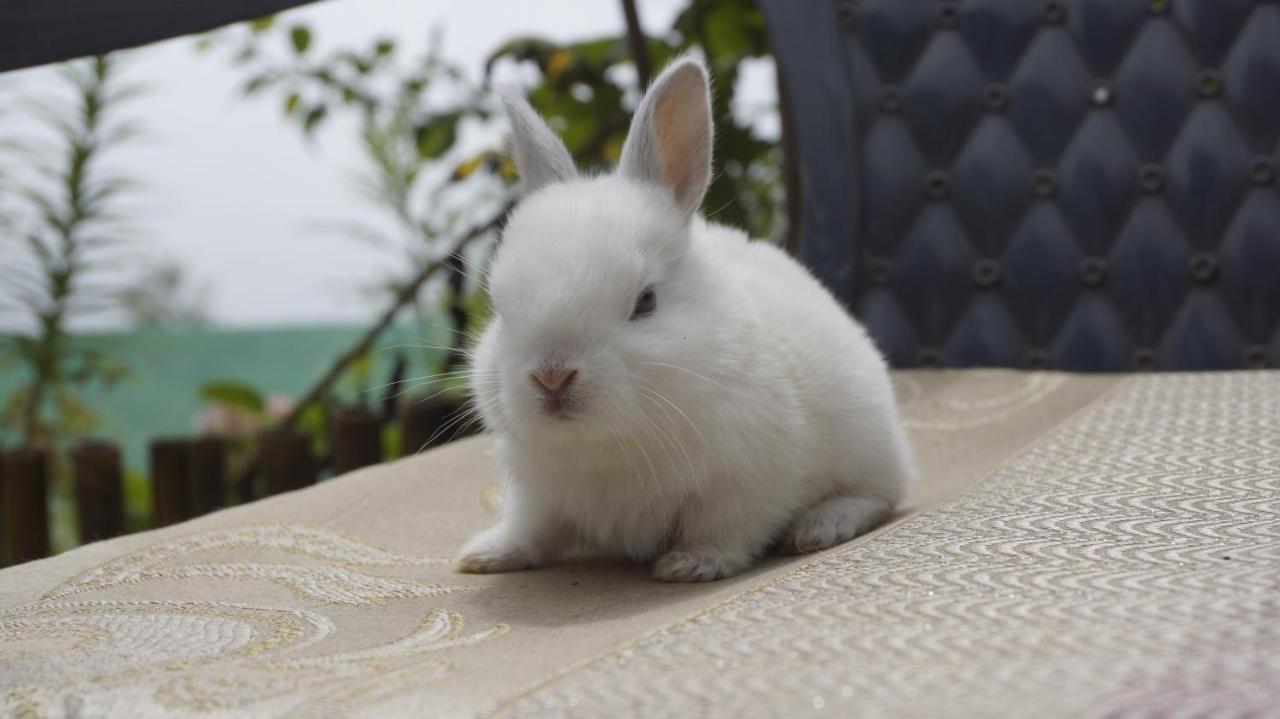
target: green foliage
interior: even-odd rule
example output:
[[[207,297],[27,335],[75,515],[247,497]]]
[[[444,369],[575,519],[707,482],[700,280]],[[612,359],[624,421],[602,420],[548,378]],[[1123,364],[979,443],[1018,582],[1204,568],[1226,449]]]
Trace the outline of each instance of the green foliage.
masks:
[[[490,147],[460,157],[460,140],[469,126],[494,121],[496,105],[487,86],[494,65],[511,60],[536,65],[542,78],[527,94],[531,102],[561,136],[579,164],[590,172],[617,163],[640,89],[634,78],[632,48],[622,27],[610,35],[560,43],[537,37],[515,38],[501,44],[487,57],[483,86],[472,83],[462,68],[444,59],[437,35],[420,58],[406,59],[391,39],[377,38],[360,49],[321,50],[303,24],[284,28],[264,18],[243,31],[219,36],[233,48],[233,61],[245,71],[244,94],[276,92],[284,115],[310,138],[331,119],[345,114],[356,118],[368,169],[359,185],[398,230],[411,239],[407,272],[442,259],[443,243],[483,214],[477,208],[502,206],[517,173],[506,147]],[[785,222],[780,153],[775,143],[754,136],[750,121],[732,113],[742,62],[769,55],[764,19],[750,0],[690,0],[666,34],[644,40],[650,66],[658,70],[683,51],[702,51],[713,73],[717,169],[703,208],[707,215],[761,237],[781,239]],[[466,310],[455,343],[487,316],[487,301],[473,284],[453,281],[435,289],[445,308],[456,304]],[[407,245],[389,241],[383,228],[344,221],[330,226],[350,237],[379,246]],[[388,279],[381,291],[397,293],[405,282],[399,277]],[[272,50],[284,44],[293,50],[283,56]]]
[[[703,205],[703,212],[720,222],[741,227],[757,238],[779,238],[785,218],[780,152],[775,143],[755,137],[749,124],[735,117],[732,111],[742,63],[747,59],[769,57],[770,49],[762,15],[751,0],[690,0],[667,33],[646,43],[651,66],[656,72],[681,52],[701,50],[711,70],[713,86],[713,114],[717,123],[714,152],[718,169]],[[626,100],[638,91],[619,71],[632,63],[632,51],[622,32],[615,35],[563,43],[537,38],[516,38],[501,45],[488,57],[486,73],[502,58],[532,62],[541,72],[541,82],[528,94],[531,103],[559,133],[579,164],[594,170],[616,164],[629,126],[632,107]],[[460,165],[456,172],[464,176],[474,170]]]
[[[445,159],[456,145],[465,119],[488,117],[485,94],[466,80],[464,71],[441,57],[439,37],[434,37],[422,57],[412,60],[398,57],[394,40],[376,37],[364,49],[306,52],[312,46],[313,34],[306,26],[295,25],[287,31],[295,52],[285,57],[268,53],[274,24],[263,19],[252,24],[248,33],[228,33],[216,37],[235,48],[233,61],[247,72],[242,88],[247,96],[270,90],[279,93],[284,115],[309,137],[335,117],[346,114],[356,118],[368,170],[358,178],[359,185],[395,226],[425,251],[413,253],[409,270],[416,270],[422,263],[439,259],[432,253],[443,237],[450,236],[461,216],[450,208],[439,182],[433,183],[423,177],[432,165]],[[347,222],[334,225],[337,230],[364,240],[391,246],[382,229]],[[431,98],[438,94],[453,98],[446,105]],[[396,282],[392,280],[385,288],[394,291]]]
[[[294,51],[299,54],[305,54],[309,48],[311,43],[311,34],[309,29],[305,26],[297,25],[290,30],[290,38]]]
[[[20,221],[3,238],[6,282],[0,285],[0,307],[28,329],[0,344],[0,357],[25,370],[25,379],[0,405],[0,427],[18,431],[28,444],[51,444],[61,436],[87,433],[99,420],[80,398],[80,389],[95,383],[114,384],[125,376],[124,368],[102,354],[71,343],[70,322],[119,307],[120,279],[111,280],[110,270],[126,262],[128,229],[119,210],[119,199],[136,187],[132,179],[103,170],[102,155],[138,134],[137,125],[116,119],[117,108],[139,93],[138,87],[121,84],[114,61],[106,56],[62,66],[61,77],[74,92],[74,102],[64,106],[33,104],[33,110],[55,139],[51,145],[35,139],[22,145],[22,153],[35,171],[35,177],[21,186],[16,196]]]
[[[205,384],[200,390],[200,396],[206,401],[219,403],[229,407],[249,412],[255,415],[261,415],[265,412],[266,404],[260,392],[247,384],[231,380],[221,380]]]
[[[254,22],[253,31],[241,37],[236,61],[248,70],[244,88],[247,95],[271,86],[282,93],[284,112],[309,135],[343,107],[361,113],[361,132],[380,199],[391,212],[429,243],[442,232],[442,217],[421,209],[409,213],[407,206],[415,196],[438,205],[444,188],[421,181],[427,167],[450,156],[464,123],[489,121],[494,113],[487,87],[468,83],[464,70],[442,58],[437,38],[417,62],[397,62],[395,42],[380,37],[361,50],[337,50],[322,58],[303,56],[313,35],[299,24],[288,29],[296,54],[282,60],[268,60],[263,50],[273,25],[266,19]],[[666,34],[645,41],[650,66],[658,70],[683,51],[702,51],[713,73],[713,110],[717,123],[715,154],[718,168],[702,209],[718,221],[743,227],[756,237],[778,238],[784,229],[781,154],[775,143],[754,136],[749,119],[739,119],[732,111],[743,61],[770,55],[764,18],[751,0],[690,0]],[[631,72],[632,50],[621,27],[616,33],[562,43],[536,37],[518,37],[500,44],[487,59],[484,69],[486,83],[494,66],[504,59],[533,63],[541,73],[541,80],[528,94],[532,104],[560,134],[577,161],[588,170],[611,166],[618,160],[638,90]],[[508,184],[515,180],[515,168],[503,148],[490,148],[452,162],[448,181],[461,182],[482,173]],[[443,94],[454,98],[444,104],[437,98]]]
[[[494,213],[504,199],[499,187],[450,180],[450,176],[458,162],[455,151],[466,122],[485,121],[490,115],[488,94],[468,81],[463,70],[442,57],[439,34],[432,37],[420,58],[401,57],[393,40],[378,37],[362,48],[325,51],[313,46],[311,32],[304,33],[310,52],[298,51],[283,55],[270,52],[276,32],[286,32],[265,21],[243,31],[220,34],[218,42],[237,48],[231,56],[247,75],[242,87],[245,95],[278,92],[284,116],[309,138],[334,117],[348,116],[356,120],[366,168],[356,179],[358,188],[385,219],[377,224],[348,221],[328,222],[323,227],[379,248],[404,248],[403,269],[374,289],[387,297],[398,295],[408,280],[424,266],[442,261],[464,226],[471,226],[485,205]],[[419,303],[431,298],[450,303],[451,287],[443,278],[420,294]],[[301,35],[297,24],[287,31],[292,42]]]
[[[396,424],[387,423],[383,426],[380,435],[383,457],[400,457],[402,453],[402,433],[400,427]]]
[[[355,396],[362,396],[373,383],[372,375],[373,369],[373,356],[367,352],[360,355],[347,366],[336,385],[336,390],[340,393]]]
[[[123,489],[125,512],[125,532],[132,532],[141,531],[149,528],[153,514],[151,483],[146,474],[136,470],[125,470],[123,478]]]

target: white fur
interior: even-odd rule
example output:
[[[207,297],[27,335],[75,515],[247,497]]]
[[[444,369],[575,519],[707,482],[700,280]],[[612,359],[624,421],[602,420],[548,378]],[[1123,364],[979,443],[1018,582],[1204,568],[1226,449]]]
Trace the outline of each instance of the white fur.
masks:
[[[496,316],[476,346],[473,386],[484,420],[496,439],[509,482],[502,519],[463,548],[458,568],[474,572],[510,571],[549,564],[576,547],[653,563],[656,578],[677,581],[713,580],[738,573],[781,540],[790,551],[817,551],[847,540],[887,518],[915,472],[898,418],[884,361],[864,332],[806,270],[781,251],[733,229],[690,218],[679,190],[699,178],[678,176],[671,185],[620,174],[555,182],[532,193],[514,210],[489,278]],[[569,420],[543,413],[530,371],[551,361],[578,369]],[[651,316],[629,319],[636,297],[649,285],[656,287],[657,309]],[[706,94],[705,72],[685,59],[666,71],[650,92],[647,103],[673,73],[697,71]],[[638,116],[631,133],[647,130]]]

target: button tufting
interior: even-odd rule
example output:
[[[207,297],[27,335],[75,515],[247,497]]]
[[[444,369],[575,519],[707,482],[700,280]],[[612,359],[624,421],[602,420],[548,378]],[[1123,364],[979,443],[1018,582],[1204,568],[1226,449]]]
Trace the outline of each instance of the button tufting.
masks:
[[[1066,17],[1066,10],[1062,2],[1058,0],[1049,0],[1045,3],[1043,16],[1045,21],[1050,24],[1058,24],[1063,22]]]
[[[1261,185],[1270,184],[1274,179],[1274,162],[1271,157],[1264,155],[1255,158],[1251,161],[1249,169],[1249,175],[1250,179],[1254,184]]]
[[[1164,187],[1165,183],[1165,171],[1160,165],[1154,164],[1146,164],[1140,169],[1139,176],[1139,181],[1142,188],[1147,194],[1159,194]]]
[[[871,282],[876,285],[881,286],[888,284],[891,277],[891,266],[888,260],[881,258],[870,258],[867,263],[867,270],[868,276]]]
[[[1107,274],[1107,265],[1106,260],[1098,257],[1089,257],[1082,260],[1079,264],[1078,269],[1080,280],[1085,286],[1094,287],[1102,285],[1106,278]]]
[[[891,114],[898,112],[901,108],[901,96],[899,90],[893,86],[887,86],[883,88],[880,100],[880,108],[882,112]]]
[[[1132,362],[1135,369],[1139,371],[1149,371],[1155,369],[1156,360],[1155,353],[1149,349],[1143,348],[1134,352],[1132,358]]]
[[[932,171],[926,175],[926,182],[925,184],[927,196],[934,199],[945,199],[949,194],[949,178],[946,172],[942,171]]]
[[[947,2],[939,5],[936,21],[939,28],[956,28],[959,24],[960,15],[958,7],[955,4]]]
[[[1032,176],[1032,188],[1035,195],[1042,198],[1052,197],[1056,192],[1057,180],[1055,172],[1050,169],[1043,168],[1035,171]]]
[[[839,27],[846,32],[855,32],[857,29],[857,10],[855,0],[841,0],[837,6],[837,19]]]
[[[1097,107],[1102,107],[1110,105],[1114,99],[1114,91],[1110,82],[1106,80],[1095,80],[1091,86],[1090,95],[1090,100],[1093,105]]]
[[[989,259],[980,259],[975,262],[972,275],[974,283],[980,287],[989,288],[998,284],[1000,276],[1000,270],[999,265],[995,260]]]
[[[1210,98],[1218,96],[1222,90],[1222,82],[1220,73],[1216,70],[1212,69],[1206,69],[1198,72],[1194,80],[1195,90],[1199,96],[1206,98]]]
[[[1280,214],[1280,102],[1270,90],[1280,70],[1280,0],[1027,0],[828,0],[826,13],[815,11],[813,22],[838,20],[840,29],[822,35],[817,26],[793,33],[786,42],[807,47],[830,36],[830,54],[850,67],[835,89],[822,82],[789,94],[792,111],[825,112],[835,90],[855,111],[809,145],[807,159],[836,179],[829,196],[815,188],[808,210],[829,213],[854,190],[857,208],[843,209],[826,236],[803,230],[809,260],[862,318],[893,365],[1006,365],[1092,371],[1222,369],[1246,365],[1280,367],[1280,286],[1273,277],[1280,246],[1273,241]],[[780,9],[787,0],[765,0]]]
[[[984,102],[989,111],[998,112],[1005,110],[1008,104],[1008,94],[1007,90],[1003,85],[997,84],[987,85],[984,91]]]
[[[1207,253],[1199,253],[1192,256],[1188,265],[1189,273],[1193,281],[1200,284],[1206,284],[1214,280],[1217,273],[1218,263],[1217,259],[1214,255]]]

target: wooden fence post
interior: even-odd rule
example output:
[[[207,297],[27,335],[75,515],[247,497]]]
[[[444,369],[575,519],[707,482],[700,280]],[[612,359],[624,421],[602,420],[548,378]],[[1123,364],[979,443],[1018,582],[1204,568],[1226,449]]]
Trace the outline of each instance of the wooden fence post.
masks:
[[[150,443],[150,455],[154,526],[161,527],[177,523],[188,517],[190,504],[187,459],[189,441],[181,438],[157,438]]]
[[[9,450],[3,457],[3,503],[6,514],[4,525],[6,529],[9,564],[15,564],[45,557],[49,552],[47,491],[52,463],[51,453],[46,449],[23,447]]]
[[[216,510],[224,506],[226,497],[225,469],[226,465],[226,443],[222,438],[206,436],[193,439],[187,443],[186,465],[187,473],[187,516],[198,517]]]
[[[298,430],[286,429],[282,430],[268,430],[260,436],[259,470],[262,477],[265,494],[272,495],[297,489],[314,484],[317,478],[318,468],[311,449],[311,440],[307,434]]]
[[[409,456],[458,438],[476,433],[479,429],[477,421],[461,419],[462,413],[468,410],[468,401],[460,396],[446,393],[430,398],[406,403],[400,415],[401,431],[401,455]]]
[[[365,406],[354,406],[336,409],[333,413],[330,421],[331,435],[330,443],[331,451],[331,467],[334,475],[339,475],[366,466],[382,462],[381,430],[381,422],[377,414],[371,409]]]
[[[87,441],[74,446],[71,451],[80,536],[81,544],[117,536],[122,533],[124,524],[123,480],[120,449],[115,445],[105,442]]]

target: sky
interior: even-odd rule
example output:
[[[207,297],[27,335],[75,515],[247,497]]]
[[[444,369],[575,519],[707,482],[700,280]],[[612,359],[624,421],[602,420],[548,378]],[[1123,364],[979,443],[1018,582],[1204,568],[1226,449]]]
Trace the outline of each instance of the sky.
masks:
[[[119,152],[114,161],[145,182],[135,200],[144,229],[140,237],[141,255],[178,262],[191,285],[203,292],[210,316],[217,325],[240,327],[365,321],[383,304],[360,290],[378,279],[404,273],[394,254],[315,227],[320,221],[366,219],[374,213],[354,188],[353,177],[362,164],[354,126],[337,122],[323,128],[314,142],[307,142],[295,126],[286,123],[275,95],[245,99],[238,90],[245,76],[231,65],[227,52],[198,52],[195,39],[187,36],[127,52],[127,78],[147,84],[149,92],[131,105],[129,114],[142,120],[148,130],[144,140]],[[316,50],[366,46],[373,37],[391,36],[410,57],[423,48],[433,27],[444,31],[444,54],[479,77],[484,58],[503,40],[523,34],[562,40],[622,31],[621,3],[604,0],[467,0],[463,2],[432,2],[420,0],[328,0],[281,14],[277,22],[305,21],[314,30]],[[39,94],[56,85],[50,67],[0,74],[0,98]],[[668,29],[682,0],[639,0],[641,22],[654,35]],[[772,68],[762,68],[743,79],[754,89],[743,97],[749,102],[772,103]],[[11,113],[0,115],[0,130],[22,129]]]

